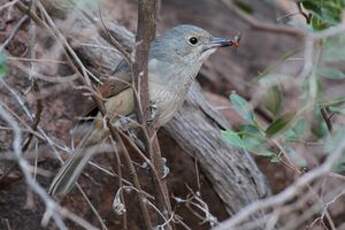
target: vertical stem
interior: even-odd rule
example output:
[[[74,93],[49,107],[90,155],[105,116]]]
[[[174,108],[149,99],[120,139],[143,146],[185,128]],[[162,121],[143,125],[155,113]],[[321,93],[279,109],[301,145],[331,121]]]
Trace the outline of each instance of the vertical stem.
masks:
[[[134,80],[136,89],[138,93],[137,110],[138,121],[143,124],[145,123],[150,114],[148,109],[150,104],[148,82],[148,60],[150,45],[151,41],[155,38],[157,9],[157,4],[156,0],[138,0],[138,19],[136,39],[135,52],[135,61],[133,65],[133,70],[135,78]]]
[[[159,203],[158,205],[163,214],[169,218],[169,214],[171,213],[171,206],[166,182],[161,180],[162,176],[162,165],[160,148],[158,140],[156,136],[156,130],[154,129],[154,125],[149,127],[145,125],[147,120],[150,116],[150,112],[149,108],[150,104],[149,89],[148,68],[150,43],[155,38],[156,24],[159,7],[159,3],[158,0],[138,0],[138,20],[135,50],[135,60],[133,66],[134,81],[136,90],[138,94],[136,105],[136,112],[138,120],[144,126],[143,134],[146,151],[149,155],[154,166],[155,173],[152,174],[158,176],[153,180],[154,182],[155,190]]]

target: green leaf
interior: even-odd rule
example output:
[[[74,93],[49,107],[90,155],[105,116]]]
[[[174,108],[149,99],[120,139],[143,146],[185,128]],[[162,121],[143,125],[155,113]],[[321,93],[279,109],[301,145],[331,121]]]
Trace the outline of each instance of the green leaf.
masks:
[[[295,141],[299,139],[304,135],[307,125],[307,123],[304,118],[302,118],[297,121],[291,129],[287,130],[284,134],[287,141]]]
[[[328,67],[319,67],[317,70],[317,74],[328,79],[338,80],[339,79],[345,79],[345,73],[337,69]]]
[[[240,136],[235,132],[231,130],[225,130],[227,131],[222,131],[222,134],[226,141],[230,143],[233,146],[237,148],[243,149],[244,148],[244,144]]]
[[[234,0],[234,4],[240,9],[243,11],[248,14],[253,14],[253,9],[250,4],[248,4],[240,0]]]
[[[326,123],[321,115],[320,106],[315,106],[314,111],[314,112],[311,122],[310,120],[311,126],[311,131],[317,138],[321,138],[325,137],[328,133],[328,129]]]
[[[332,154],[337,148],[342,141],[344,141],[345,133],[345,128],[344,126],[340,126],[335,130],[333,134],[329,134],[326,140],[324,147],[325,152],[328,154]],[[345,152],[343,152],[342,156],[338,160],[332,167],[332,169],[333,171],[338,173],[343,172],[345,171]]]
[[[289,125],[295,116],[295,113],[286,113],[272,122],[265,132],[267,137],[271,137],[280,133],[286,129]]]
[[[336,106],[331,106],[329,107],[328,107],[331,113],[332,112],[333,112],[337,114],[345,115],[345,107],[343,106],[344,107],[338,106],[340,107]]]
[[[290,159],[293,163],[301,168],[306,167],[308,165],[306,160],[297,152],[292,148],[288,146],[284,145],[284,149],[286,150],[288,155]]]
[[[0,52],[0,78],[3,77],[7,74],[6,59],[6,58],[4,54]]]
[[[344,34],[340,34],[340,35],[327,38],[324,43],[324,47],[322,55],[323,60],[326,62],[332,62],[336,61],[337,62],[341,61],[345,61],[345,54],[344,56],[345,50],[345,38]]]
[[[237,133],[239,133],[241,137],[246,136],[262,136],[262,135],[258,127],[254,125],[250,124],[244,124],[239,127],[239,132]]]
[[[271,151],[265,146],[266,142],[264,138],[259,136],[247,136],[243,138],[243,144],[246,150],[247,150],[258,156],[271,157],[276,154]]]
[[[311,23],[314,30],[322,30],[335,25],[341,22],[342,13],[345,6],[345,5],[344,1],[340,0],[301,0],[300,2],[302,3],[303,7],[312,13],[312,23]]]
[[[238,95],[234,92],[232,92],[230,96],[230,99],[233,106],[237,113],[238,113],[248,122],[253,123],[254,121],[254,116],[252,112],[251,111],[251,107],[250,105],[245,99]]]
[[[270,160],[272,163],[279,163],[281,159],[281,157],[279,155],[275,154],[274,154]]]
[[[326,153],[330,154],[334,152],[339,144],[344,140],[345,134],[345,127],[339,127],[338,129],[334,131],[334,134],[328,134],[328,135],[325,142],[324,149]]]
[[[259,133],[258,132],[259,135],[252,133],[243,136],[243,138],[240,137],[239,133],[235,132],[231,130],[226,130],[228,131],[223,131],[222,133],[226,141],[227,141],[233,146],[239,149],[243,149],[249,151],[258,156],[271,157],[276,154],[265,147],[265,138]],[[255,127],[251,126],[251,128]]]
[[[280,112],[282,101],[282,94],[279,87],[278,86],[274,86],[268,89],[268,90],[263,97],[263,103],[266,109],[267,109],[275,116]]]

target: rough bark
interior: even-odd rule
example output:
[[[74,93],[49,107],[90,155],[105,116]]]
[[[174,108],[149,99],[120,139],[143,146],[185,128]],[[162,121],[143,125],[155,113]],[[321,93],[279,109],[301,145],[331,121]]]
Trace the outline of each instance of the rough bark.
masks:
[[[222,200],[227,208],[228,213],[232,214],[236,212],[246,205],[257,199],[264,197],[270,194],[270,190],[266,183],[264,176],[259,170],[251,157],[248,153],[234,149],[222,138],[221,131],[223,129],[230,128],[230,126],[220,113],[214,109],[207,102],[200,88],[196,82],[190,91],[185,103],[173,120],[163,127],[164,131],[168,133],[184,151],[197,159],[200,163],[201,169],[205,173],[216,192]],[[101,29],[95,25],[86,17],[83,17],[81,13],[78,22],[68,28],[61,28],[68,39],[89,68],[98,75],[110,76],[113,70],[122,58],[118,53],[108,49],[80,46],[80,44],[85,42],[103,46],[110,46],[103,33],[95,33]],[[115,38],[121,41],[124,46],[129,49],[134,40],[134,36],[127,31],[122,27],[114,23],[109,23],[107,16],[104,15],[105,21]],[[56,4],[50,4],[51,10],[59,6],[59,2],[65,1],[52,1]],[[65,12],[72,8],[60,7],[57,12]],[[49,3],[51,0],[45,0],[44,3]]]

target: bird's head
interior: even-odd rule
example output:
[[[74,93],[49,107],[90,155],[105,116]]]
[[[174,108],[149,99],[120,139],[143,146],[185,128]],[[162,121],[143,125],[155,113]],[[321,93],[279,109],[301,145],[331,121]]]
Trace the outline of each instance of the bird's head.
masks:
[[[157,38],[152,44],[150,53],[151,57],[155,58],[161,61],[165,61],[169,62],[174,61],[183,62],[187,64],[201,64],[213,53],[220,47],[230,46],[232,44],[232,40],[224,38],[216,37],[210,34],[210,33],[199,27],[191,25],[179,25],[169,30],[165,33]]]

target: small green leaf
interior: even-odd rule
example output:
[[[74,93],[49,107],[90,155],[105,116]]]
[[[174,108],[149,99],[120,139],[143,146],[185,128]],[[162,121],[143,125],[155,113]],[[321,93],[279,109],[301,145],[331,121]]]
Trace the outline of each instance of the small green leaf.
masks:
[[[286,150],[288,155],[290,159],[293,163],[301,168],[303,168],[307,166],[307,161],[302,157],[304,156],[302,156],[292,148],[286,145],[284,145],[284,149]]]
[[[5,76],[7,72],[6,62],[6,58],[4,54],[0,52],[0,78]]]
[[[300,2],[302,3],[304,8],[308,10],[312,13],[312,23],[311,23],[314,30],[322,30],[335,25],[341,22],[342,14],[345,5],[344,1],[338,0],[301,0]]]
[[[345,73],[337,69],[328,67],[319,67],[317,71],[318,75],[319,75],[328,79],[338,80],[339,79],[345,79]]]
[[[238,132],[242,138],[242,136],[262,136],[260,131],[258,127],[254,125],[250,124],[244,124],[239,127],[239,132]]]
[[[335,129],[333,134],[328,134],[324,147],[324,149],[327,154],[331,154],[336,150],[340,143],[344,141],[345,133],[345,128],[344,126],[340,126],[336,130]],[[345,171],[345,153],[343,152],[342,156],[338,160],[332,167],[332,169],[333,171],[338,173],[343,172]]]
[[[321,114],[321,111],[319,106],[315,106],[314,111],[314,112],[311,122],[310,120],[311,127],[311,131],[317,138],[321,138],[327,135],[328,133],[328,129],[326,123],[323,118]]]
[[[227,141],[233,146],[237,148],[241,148],[242,149],[244,148],[244,144],[242,140],[239,135],[235,132],[231,130],[225,130],[227,131],[222,131],[222,133],[226,141]]]
[[[265,132],[267,137],[271,137],[285,130],[291,122],[295,116],[295,113],[286,113],[272,122]]]
[[[247,150],[254,151],[252,150],[257,150],[257,148],[264,145],[266,141],[265,138],[260,135],[245,135],[247,136],[243,136],[242,141],[243,139],[243,143]]]
[[[250,4],[248,4],[240,0],[235,0],[234,3],[235,5],[243,11],[248,14],[253,14],[253,9]]]
[[[328,107],[331,113],[332,112],[338,114],[345,115],[345,107],[343,106],[344,107],[338,106],[340,107],[336,106],[332,106]]]
[[[263,103],[266,109],[267,109],[275,116],[280,112],[282,101],[282,94],[278,86],[274,86],[268,89],[268,90],[263,97]]]
[[[325,142],[324,149],[326,153],[330,154],[336,150],[336,149],[339,145],[344,139],[345,135],[345,127],[339,127],[338,129],[334,131],[334,134],[328,134],[328,135]]]
[[[230,98],[232,104],[234,107],[234,108],[246,121],[251,123],[254,122],[254,116],[252,112],[251,111],[251,107],[250,105],[245,99],[238,95],[234,92],[231,93]]]
[[[304,135],[306,128],[307,124],[305,120],[305,119],[302,118],[297,121],[291,129],[287,130],[286,134],[285,132],[284,134],[287,141],[295,141],[299,139]]]
[[[279,163],[281,159],[281,157],[279,155],[275,154],[274,154],[270,160],[270,162],[275,163]]]
[[[344,56],[345,50],[345,38],[344,34],[339,34],[341,35],[331,37],[326,39],[324,43],[324,47],[322,55],[324,61],[327,62],[334,62],[345,61],[345,54]]]
[[[272,157],[275,153],[272,152],[265,146],[266,142],[264,138],[259,136],[247,136],[243,138],[243,142],[245,149],[251,152],[256,155],[261,156],[268,157]]]

